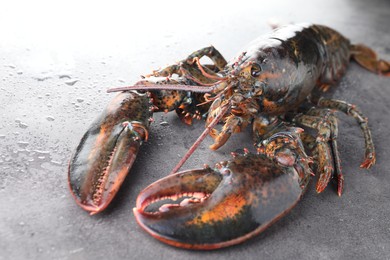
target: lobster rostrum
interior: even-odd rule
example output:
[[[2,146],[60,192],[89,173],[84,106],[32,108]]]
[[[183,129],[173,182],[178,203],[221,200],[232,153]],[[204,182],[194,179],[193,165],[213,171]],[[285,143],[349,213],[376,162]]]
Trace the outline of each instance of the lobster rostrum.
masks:
[[[288,212],[298,201],[306,189],[311,176],[319,175],[315,190],[319,193],[324,190],[332,178],[336,182],[338,196],[342,195],[344,182],[337,144],[338,126],[335,111],[340,111],[355,118],[361,128],[365,141],[365,157],[361,167],[368,168],[375,163],[375,150],[366,118],[355,106],[339,100],[323,98],[320,93],[339,80],[345,72],[351,58],[365,68],[381,75],[390,76],[390,63],[379,59],[371,49],[362,45],[354,45],[339,33],[325,26],[304,24],[280,27],[268,35],[256,39],[235,58],[228,63],[214,47],[207,47],[193,53],[181,62],[153,72],[133,86],[108,90],[112,92],[120,92],[91,126],[82,139],[69,164],[69,183],[71,192],[79,205],[93,215],[106,208],[115,195],[133,163],[142,143],[147,140],[153,113],[175,110],[184,123],[191,124],[193,119],[206,118],[206,129],[168,176],[150,185],[139,194],[134,212],[137,221],[144,229],[159,240],[174,246],[197,249],[215,249],[239,243],[259,233]],[[243,154],[232,153],[232,159],[199,169],[183,171],[176,173],[204,138],[209,135],[215,140],[210,149],[215,150],[224,145],[232,134],[240,132],[251,124],[257,154],[250,153],[245,148]],[[200,59],[205,56],[209,57],[213,64],[201,64]],[[303,129],[314,129],[315,135],[311,134]],[[222,124],[221,130],[217,130],[218,124]]]

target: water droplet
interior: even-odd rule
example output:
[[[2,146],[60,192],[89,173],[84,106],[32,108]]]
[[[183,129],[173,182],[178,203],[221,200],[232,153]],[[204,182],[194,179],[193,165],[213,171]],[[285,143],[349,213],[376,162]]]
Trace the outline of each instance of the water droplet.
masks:
[[[70,254],[74,254],[80,252],[84,250],[84,248],[76,248],[78,249],[70,250],[69,252]]]
[[[167,126],[170,124],[166,121],[163,121],[159,124],[162,126]]]
[[[71,76],[67,74],[61,74],[57,76],[61,79],[71,79]]]
[[[26,224],[22,221],[20,222],[19,223],[20,226],[24,226]]]
[[[46,119],[46,120],[50,121],[54,121],[55,119],[55,118],[51,116],[47,116]]]
[[[57,165],[61,165],[63,164],[59,161],[51,160],[50,162],[53,164]]]
[[[29,142],[22,141],[18,141],[17,144],[22,148],[26,148],[29,144]]]
[[[77,98],[77,102],[81,103],[85,101],[84,100],[83,98]]]
[[[19,127],[23,129],[26,129],[28,126],[26,123],[20,122],[19,123]]]
[[[76,79],[74,80],[69,80],[64,83],[70,86],[72,86],[76,84],[76,82],[80,81]]]
[[[0,139],[5,139],[6,136],[4,135],[0,135]]]
[[[12,64],[11,64],[7,66],[10,68],[13,69],[17,68],[16,67],[16,66]]]
[[[50,152],[49,151],[39,150],[34,150],[35,153],[36,151],[36,153],[44,155],[45,154],[49,154]]]
[[[17,71],[18,76],[19,75],[23,74],[23,71],[19,70],[20,71]]]
[[[44,81],[49,79],[52,77],[46,76],[43,76],[39,77],[34,77],[32,78],[38,81]]]

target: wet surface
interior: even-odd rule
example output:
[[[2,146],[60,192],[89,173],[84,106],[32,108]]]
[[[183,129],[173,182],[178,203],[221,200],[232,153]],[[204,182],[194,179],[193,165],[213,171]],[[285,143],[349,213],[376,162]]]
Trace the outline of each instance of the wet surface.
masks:
[[[313,183],[302,201],[285,217],[259,236],[241,245],[212,252],[197,252],[178,249],[162,244],[145,233],[136,223],[132,213],[137,194],[150,183],[166,175],[202,131],[203,122],[190,127],[183,126],[175,114],[155,114],[149,140],[142,148],[132,170],[115,199],[105,212],[91,217],[77,206],[70,195],[67,182],[67,163],[79,141],[89,125],[113,96],[105,93],[106,88],[134,83],[141,75],[179,60],[195,50],[212,44],[229,60],[252,39],[269,31],[269,21],[322,23],[341,32],[354,42],[361,42],[375,49],[382,58],[390,60],[390,28],[390,3],[386,1],[351,1],[311,1],[310,5],[302,1],[274,1],[261,4],[245,1],[233,4],[215,4],[205,1],[190,9],[180,2],[151,4],[101,6],[93,2],[80,5],[71,2],[58,6],[49,3],[26,2],[23,9],[15,2],[0,11],[0,91],[0,142],[0,259],[93,259],[99,257],[123,258],[204,259],[218,258],[307,259],[382,259],[390,257],[390,139],[388,135],[390,127],[390,78],[379,77],[351,64],[345,77],[327,95],[356,104],[369,119],[377,152],[377,164],[370,171],[358,168],[364,153],[364,142],[359,129],[353,119],[340,114],[340,131],[339,144],[346,181],[345,194],[339,199],[332,185],[321,195],[315,194]],[[205,163],[212,164],[228,157],[231,151],[242,149],[245,142],[250,149],[252,144],[249,131],[231,138],[228,144],[215,153],[208,150],[211,140],[207,139],[182,169],[200,167]]]

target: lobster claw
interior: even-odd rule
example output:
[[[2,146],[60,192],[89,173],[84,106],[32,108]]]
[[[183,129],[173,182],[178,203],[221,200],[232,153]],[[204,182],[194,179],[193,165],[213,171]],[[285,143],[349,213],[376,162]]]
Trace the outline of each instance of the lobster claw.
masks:
[[[105,209],[114,197],[132,165],[135,159],[142,141],[147,140],[148,128],[149,124],[148,119],[152,114],[149,110],[150,100],[146,94],[140,94],[136,92],[124,92],[117,95],[111,102],[101,115],[90,127],[84,135],[73,156],[70,161],[69,166],[68,178],[70,189],[78,205],[91,214],[95,214]]]
[[[307,186],[309,173],[306,163],[302,164],[298,159],[294,165],[289,166],[283,165],[268,157],[264,154],[248,154],[235,157],[232,161],[224,162],[213,169],[209,168],[185,171],[164,178],[150,185],[139,194],[134,214],[139,224],[154,237],[166,243],[174,246],[192,249],[215,249],[240,243],[258,234],[289,211],[297,203]],[[307,170],[304,178],[300,175],[303,168]]]

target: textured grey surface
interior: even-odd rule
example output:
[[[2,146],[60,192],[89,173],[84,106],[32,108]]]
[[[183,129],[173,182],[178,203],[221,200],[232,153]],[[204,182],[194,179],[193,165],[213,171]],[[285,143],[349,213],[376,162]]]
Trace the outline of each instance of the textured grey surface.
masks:
[[[132,170],[115,200],[104,213],[90,217],[74,203],[67,186],[67,162],[84,132],[112,96],[104,92],[109,87],[135,83],[139,75],[181,59],[193,51],[212,44],[228,59],[255,37],[270,30],[267,23],[271,20],[286,22],[309,22],[325,24],[338,30],[355,42],[360,42],[372,47],[383,57],[390,61],[390,2],[386,0],[312,1],[269,1],[262,3],[246,1],[213,3],[205,1],[190,8],[181,2],[140,3],[136,6],[121,4],[105,6],[92,2],[83,4],[68,2],[59,5],[49,2],[11,3],[0,11],[0,114],[0,259],[93,259],[97,258],[188,259],[319,259],[390,259],[390,133],[390,79],[371,74],[352,63],[344,79],[327,95],[357,104],[369,119],[377,151],[377,164],[369,171],[358,168],[364,154],[362,134],[353,119],[340,114],[340,134],[339,143],[346,181],[345,194],[339,199],[331,185],[323,194],[316,195],[312,184],[301,202],[286,216],[260,235],[241,245],[211,252],[200,252],[177,249],[160,243],[142,231],[135,221],[132,212],[136,196],[143,187],[167,174],[201,132],[203,124],[188,127],[182,125],[175,114],[156,114],[149,141],[143,146]],[[250,134],[246,132],[235,136],[228,144],[217,152],[211,152],[206,147],[212,142],[208,138],[183,168],[193,168],[207,163],[212,164],[228,156],[229,152],[251,145]]]

